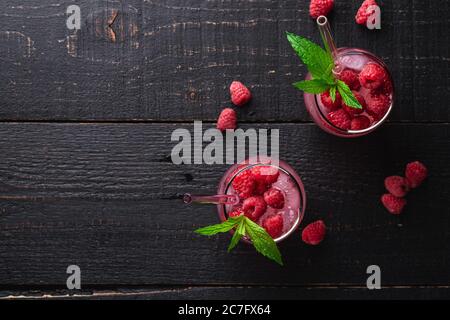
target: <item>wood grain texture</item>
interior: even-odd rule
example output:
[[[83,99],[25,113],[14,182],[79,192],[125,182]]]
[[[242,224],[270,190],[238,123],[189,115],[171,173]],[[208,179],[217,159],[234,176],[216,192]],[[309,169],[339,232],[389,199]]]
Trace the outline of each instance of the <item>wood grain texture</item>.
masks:
[[[368,290],[364,287],[268,287],[241,286],[233,287],[220,286],[200,287],[190,287],[131,288],[127,288],[95,290],[82,290],[75,293],[67,290],[55,290],[47,291],[43,290],[15,291],[0,291],[0,300],[13,300],[20,299],[37,300],[44,299],[48,300],[75,299],[110,300],[202,300],[292,300],[305,299],[309,300],[338,299],[359,299],[376,300],[381,299],[406,300],[429,299],[448,299],[450,295],[449,287],[385,287],[380,290]]]
[[[0,36],[0,120],[154,120],[163,121],[201,119],[214,121],[221,109],[230,104],[227,88],[232,80],[239,79],[249,85],[255,97],[249,107],[238,111],[242,121],[272,121],[285,122],[310,121],[303,105],[302,95],[289,84],[303,78],[306,73],[283,36],[286,30],[305,35],[317,41],[319,37],[315,24],[307,15],[308,0],[229,1],[143,0],[105,1],[78,1],[82,14],[82,29],[77,32],[67,30],[65,9],[74,1],[65,0],[51,1],[33,0],[24,5],[18,0],[6,0],[1,3]],[[392,70],[396,85],[396,102],[391,121],[445,122],[449,120],[448,102],[449,98],[449,18],[449,1],[382,1],[382,31],[370,31],[355,25],[353,17],[361,1],[337,1],[331,21],[339,45],[365,48],[383,58]]]
[[[450,238],[449,190],[446,186],[450,175],[449,162],[450,125],[444,124],[387,125],[368,137],[350,141],[329,136],[312,124],[280,124],[267,126],[280,129],[281,154],[301,175],[307,191],[307,211],[303,225],[319,218],[325,218],[329,230],[326,241],[318,248],[304,246],[298,233],[280,245],[286,265],[283,269],[256,254],[252,248],[241,244],[232,254],[225,253],[229,235],[207,238],[192,234],[195,228],[218,221],[215,208],[208,206],[185,206],[176,196],[182,192],[212,193],[227,166],[186,165],[178,166],[170,163],[170,136],[173,129],[180,127],[192,128],[188,124],[40,124],[9,123],[0,125],[0,259],[0,283],[4,286],[65,286],[67,265],[75,263],[81,267],[83,284],[87,286],[110,285],[252,285],[365,285],[367,265],[378,264],[382,269],[383,285],[450,285],[448,242]],[[399,217],[389,215],[379,203],[385,175],[401,174],[406,162],[420,158],[429,167],[431,174],[424,186],[410,194],[406,211]]]
[[[2,0],[0,8],[0,298],[66,298],[66,267],[74,263],[82,268],[82,298],[105,299],[217,299],[416,298],[448,298],[450,282],[450,217],[449,161],[450,157],[449,75],[449,1],[378,1],[382,6],[382,31],[369,31],[356,25],[353,18],[361,0],[338,1],[330,18],[338,45],[365,48],[386,60],[396,83],[396,103],[389,123],[368,137],[352,140],[339,139],[326,134],[310,122],[301,94],[289,84],[304,77],[306,72],[284,38],[286,29],[319,41],[319,35],[314,22],[308,16],[308,0],[262,1],[228,0],[80,0],[82,23],[79,32],[66,29],[66,9],[74,0]],[[228,85],[237,78],[250,86],[254,98],[248,107],[237,110],[241,127],[280,129],[281,155],[300,173],[307,191],[307,212],[301,227],[321,217],[327,222],[328,236],[319,249],[305,246],[298,233],[280,245],[287,266],[280,268],[242,244],[231,254],[226,253],[228,234],[206,239],[192,233],[195,228],[219,221],[214,206],[186,206],[177,198],[184,192],[213,193],[227,165],[174,165],[170,160],[172,130],[191,127],[192,119],[207,121],[210,128],[222,108],[229,105]],[[407,208],[400,217],[390,216],[379,203],[385,175],[402,174],[405,163],[418,158],[428,166],[431,174],[425,185],[409,194]],[[366,269],[371,263],[381,266],[383,291],[365,290]]]

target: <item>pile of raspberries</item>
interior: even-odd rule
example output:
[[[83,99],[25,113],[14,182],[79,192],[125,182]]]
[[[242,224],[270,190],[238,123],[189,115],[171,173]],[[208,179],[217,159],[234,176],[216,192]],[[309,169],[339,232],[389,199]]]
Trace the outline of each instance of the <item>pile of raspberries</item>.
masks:
[[[278,189],[271,186],[278,180],[279,174],[279,170],[271,166],[256,166],[238,174],[233,180],[232,185],[236,192],[243,201],[242,206],[235,207],[229,216],[234,217],[243,215],[256,222],[266,212],[267,206],[277,209],[282,209],[285,203],[284,194]],[[281,214],[274,214],[263,220],[262,225],[272,238],[277,238],[282,234],[283,228],[283,218]]]
[[[390,94],[392,90],[392,84],[384,68],[377,64],[373,63],[367,63],[359,74],[353,70],[347,69],[341,72],[339,79],[346,83],[352,91],[355,97],[361,105],[362,109],[353,108],[345,104],[342,100],[339,92],[336,92],[335,101],[332,101],[329,91],[325,92],[320,95],[321,101],[323,105],[328,111],[328,118],[335,126],[344,130],[362,130],[368,128],[372,123],[381,119],[387,112],[391,103]],[[361,86],[371,91],[366,100],[362,95],[357,92]],[[368,116],[361,114],[365,111]]]
[[[389,192],[381,196],[381,202],[390,213],[396,215],[400,214],[407,202],[405,198],[404,198],[411,189],[416,188],[421,185],[428,175],[428,171],[424,164],[418,161],[414,161],[406,165],[405,173],[405,177],[399,176],[390,176],[386,178],[384,182],[386,190]]]

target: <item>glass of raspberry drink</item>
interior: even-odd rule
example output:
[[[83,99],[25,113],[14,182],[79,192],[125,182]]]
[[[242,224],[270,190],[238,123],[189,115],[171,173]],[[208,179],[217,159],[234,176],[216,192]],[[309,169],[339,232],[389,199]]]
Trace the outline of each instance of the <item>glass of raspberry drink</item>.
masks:
[[[341,98],[340,94],[336,91],[336,100],[332,101],[329,91],[319,94],[304,93],[305,106],[315,123],[325,131],[334,135],[342,137],[357,137],[365,135],[379,127],[387,118],[393,106],[394,94],[393,81],[388,69],[381,59],[369,52],[361,49],[351,48],[342,48],[336,49],[330,33],[328,23],[325,17],[319,17],[317,21],[324,41],[331,48],[335,66],[333,72],[336,78],[346,83],[363,109],[357,109],[346,105]],[[312,78],[308,72],[307,80]]]
[[[258,162],[246,161],[242,164],[236,164],[229,168],[219,183],[218,194],[225,195],[232,198],[237,196],[238,201],[218,204],[219,218],[224,221],[231,217],[244,215],[263,227],[276,242],[282,241],[295,231],[301,222],[304,214],[306,199],[304,187],[300,178],[293,168],[283,161],[278,161],[272,164],[270,158]],[[243,241],[249,241],[246,237]]]

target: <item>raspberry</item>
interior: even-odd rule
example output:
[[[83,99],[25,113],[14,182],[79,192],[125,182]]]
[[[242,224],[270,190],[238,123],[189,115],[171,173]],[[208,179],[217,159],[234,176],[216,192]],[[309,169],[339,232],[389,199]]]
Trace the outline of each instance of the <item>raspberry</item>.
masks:
[[[254,194],[257,195],[262,195],[267,191],[270,186],[266,183],[263,181],[255,180],[255,187]]]
[[[411,188],[415,188],[419,186],[426,178],[428,174],[428,171],[424,164],[418,161],[416,161],[407,164],[405,172],[406,179],[408,180],[409,185]]]
[[[369,118],[363,115],[362,116],[358,116],[352,119],[350,129],[353,130],[362,130],[367,128],[370,126],[371,122]]]
[[[334,4],[334,0],[311,0],[310,5],[310,15],[313,19],[317,19],[318,17],[322,15],[326,16],[332,9]]]
[[[249,170],[245,170],[237,175],[233,180],[232,185],[235,190],[240,198],[245,199],[251,197],[255,188],[255,181],[250,171]]]
[[[279,237],[282,233],[283,229],[283,219],[282,215],[278,214],[277,214],[270,216],[264,220],[262,225],[263,227],[271,237],[275,239]]]
[[[338,110],[328,114],[328,118],[332,124],[341,129],[346,130],[350,129],[351,122],[351,118],[347,112],[343,109],[342,108]]]
[[[391,194],[396,197],[400,198],[405,196],[409,191],[410,187],[409,187],[407,179],[403,177],[399,176],[390,176],[385,179],[384,183],[386,188],[389,192]]]
[[[367,22],[368,17],[373,13],[371,12],[367,13],[368,8],[373,5],[377,5],[376,1],[374,0],[365,0],[362,4],[357,13],[355,17],[356,23],[362,25],[366,24]]]
[[[381,94],[386,95],[388,96],[392,94],[393,90],[392,82],[386,76],[386,78],[381,86],[375,90],[374,91],[375,94]]]
[[[240,207],[236,207],[238,208],[234,208],[234,210],[227,215],[230,217],[236,217],[240,216],[245,213],[244,212],[242,208]]]
[[[316,245],[320,243],[323,239],[325,236],[326,231],[326,227],[323,221],[322,220],[318,220],[306,226],[302,232],[302,240],[306,243],[312,245]]]
[[[333,102],[330,96],[329,91],[322,93],[320,96],[322,104],[329,110],[332,111],[339,109],[341,105],[341,97],[339,93],[339,92],[336,91],[335,101]]]
[[[284,198],[283,194],[280,190],[273,188],[270,189],[264,193],[264,199],[267,204],[268,205],[273,208],[280,209],[284,207]]]
[[[369,89],[376,89],[381,86],[384,82],[386,78],[386,72],[383,67],[375,63],[367,63],[363,68],[359,75],[359,80],[362,86]]]
[[[391,213],[396,215],[401,213],[403,209],[406,204],[406,200],[403,198],[398,198],[391,194],[385,194],[381,196],[381,201],[387,210]]]
[[[254,221],[258,220],[265,212],[267,207],[267,205],[264,200],[265,199],[261,196],[254,196],[244,200],[242,208],[244,212],[245,216],[249,218]]]
[[[217,129],[223,131],[227,129],[235,129],[236,127],[237,118],[236,114],[234,110],[230,108],[225,108],[220,114],[218,119],[217,122]]]
[[[345,111],[347,111],[350,115],[354,115],[362,113],[366,107],[366,103],[365,100],[362,95],[361,95],[355,91],[353,91],[353,93],[355,97],[361,105],[363,109],[359,109],[351,107],[347,105],[343,102],[342,105]]]
[[[377,120],[381,119],[386,113],[388,110],[391,103],[390,97],[387,96],[382,94],[371,94],[367,102],[367,104],[366,111]]]
[[[246,104],[251,98],[251,93],[247,87],[240,82],[238,81],[233,81],[230,86],[230,92],[232,103],[237,106],[242,106]]]
[[[272,183],[276,182],[279,176],[279,170],[276,168],[272,166],[254,166],[251,170],[251,172],[253,176],[256,181],[261,182],[267,185],[271,185]]]
[[[342,72],[339,76],[340,80],[341,80],[347,84],[351,90],[359,90],[361,86],[360,81],[359,83],[358,73],[355,72],[355,71],[348,69],[347,69],[343,71]]]

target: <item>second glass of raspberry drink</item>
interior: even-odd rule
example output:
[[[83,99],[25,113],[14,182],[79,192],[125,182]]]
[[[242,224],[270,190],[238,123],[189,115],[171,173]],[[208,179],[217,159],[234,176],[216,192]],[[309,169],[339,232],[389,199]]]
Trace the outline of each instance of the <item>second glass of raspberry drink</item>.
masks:
[[[320,16],[317,21],[322,38],[331,51],[335,65],[333,72],[336,78],[341,80],[347,84],[363,108],[357,109],[347,106],[342,100],[337,91],[334,103],[331,99],[329,92],[315,95],[304,92],[305,105],[312,118],[324,131],[340,137],[357,137],[368,134],[381,125],[387,118],[393,106],[394,88],[392,78],[387,67],[382,60],[371,53],[361,49],[353,48],[336,48],[330,32],[329,24],[326,17]],[[309,72],[306,79],[311,79]]]
[[[236,164],[230,167],[219,182],[218,195],[212,196],[193,196],[186,193],[184,203],[199,202],[217,204],[219,217],[222,222],[229,218],[244,215],[266,229],[267,233],[277,242],[281,241],[286,238],[297,229],[303,218],[306,202],[306,197],[304,187],[300,178],[293,168],[284,161],[273,162],[269,157],[255,161],[246,161],[241,164]],[[249,242],[248,238],[244,237],[243,240]]]

